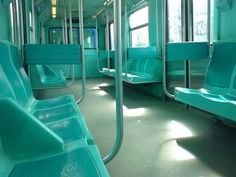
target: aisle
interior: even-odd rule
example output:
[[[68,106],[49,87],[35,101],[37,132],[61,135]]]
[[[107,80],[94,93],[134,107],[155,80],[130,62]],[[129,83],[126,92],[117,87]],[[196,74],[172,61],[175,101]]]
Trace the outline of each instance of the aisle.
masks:
[[[124,113],[125,117],[124,122],[124,140],[121,151],[116,158],[107,165],[108,170],[110,173],[111,177],[201,177],[219,177],[221,176],[234,177],[236,174],[235,164],[236,160],[236,129],[215,122],[185,109],[182,105],[178,105],[174,103],[166,102],[151,96],[142,93],[125,86],[124,89]],[[84,115],[87,123],[103,156],[110,151],[115,137],[114,86],[113,80],[109,79],[89,79],[87,82],[87,92],[86,97],[80,106],[80,108]],[[44,97],[56,95],[64,91],[62,90],[55,91],[52,90],[44,92]],[[66,92],[72,91],[79,95],[79,86],[75,85]]]

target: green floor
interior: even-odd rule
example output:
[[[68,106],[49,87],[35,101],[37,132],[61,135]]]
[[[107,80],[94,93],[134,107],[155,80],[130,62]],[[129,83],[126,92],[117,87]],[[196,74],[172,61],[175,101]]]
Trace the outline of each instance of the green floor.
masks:
[[[227,177],[236,177],[236,129],[232,128],[221,123],[217,123],[198,114],[198,113],[186,110],[184,106],[169,102],[166,102],[132,89],[124,85],[124,140],[120,153],[107,166],[108,171],[112,177],[218,177],[222,176]],[[85,100],[81,103],[80,108],[84,115],[87,123],[103,156],[110,151],[115,138],[115,113],[114,108],[115,104],[114,95],[114,80],[110,79],[89,79],[87,82],[87,90]],[[48,90],[41,95],[46,98],[55,96],[63,93],[75,93],[79,98],[80,88],[78,81],[72,87],[66,90]]]

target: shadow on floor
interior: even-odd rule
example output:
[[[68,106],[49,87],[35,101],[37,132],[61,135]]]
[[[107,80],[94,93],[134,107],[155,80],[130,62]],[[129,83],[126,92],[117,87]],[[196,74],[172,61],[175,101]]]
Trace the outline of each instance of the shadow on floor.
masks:
[[[236,170],[235,166],[236,162],[236,130],[232,128],[231,130],[229,127],[221,127],[221,129],[217,128],[212,132],[212,131],[208,134],[200,135],[196,137],[191,137],[187,138],[179,139],[176,140],[178,145],[190,152],[195,156],[201,161],[212,169],[217,172],[223,176],[228,177],[235,177],[236,175]],[[219,126],[223,126],[225,125],[221,125]]]
[[[145,107],[149,107],[153,106],[153,100],[157,99],[155,97],[155,99],[149,95],[145,94],[140,94],[140,91],[136,90],[133,89],[125,85],[123,87],[123,100],[124,104],[126,107],[131,109],[136,108]],[[113,85],[109,85],[107,86],[99,86],[99,88],[107,93],[115,99],[115,86]]]

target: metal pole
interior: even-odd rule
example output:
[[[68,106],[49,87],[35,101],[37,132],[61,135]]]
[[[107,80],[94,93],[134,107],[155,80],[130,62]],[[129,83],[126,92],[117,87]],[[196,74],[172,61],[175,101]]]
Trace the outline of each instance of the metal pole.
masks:
[[[65,26],[64,24],[65,30],[65,43],[68,44],[68,38],[67,33],[68,35],[67,26],[67,18],[66,9],[64,9],[64,22]]]
[[[65,39],[65,31],[64,24],[64,20],[62,18],[62,33],[63,37],[62,35],[63,39],[63,44],[66,44]]]
[[[208,41],[209,45],[210,46],[211,40],[211,0],[208,0],[208,7],[207,5],[208,9],[208,21],[207,26],[208,30],[207,28],[208,32],[208,34],[207,38],[208,36]],[[210,47],[209,47],[209,48],[210,51]]]
[[[116,101],[116,139],[115,143],[112,148],[111,152],[103,158],[104,163],[107,163],[112,160],[119,151],[122,144],[123,138],[123,94],[122,75],[122,49],[121,30],[121,0],[114,0],[114,12],[115,40],[115,67],[116,71],[115,75]]]
[[[156,43],[157,51],[158,55],[160,55],[160,51],[159,40],[159,34],[158,36],[159,32],[159,21],[158,16],[159,18],[158,13],[158,0],[156,0],[155,3],[155,10],[156,8],[155,12],[156,24]]]
[[[34,4],[34,0],[31,1],[32,5],[31,3],[32,13],[32,29],[33,27],[32,31],[33,29],[32,34],[32,41],[31,42],[35,44],[36,42],[36,34],[35,36],[36,32],[35,29],[36,31],[35,20],[35,13]]]
[[[41,22],[41,43],[44,44],[45,44],[45,28],[43,22]]]
[[[71,9],[72,8],[72,4],[70,3],[70,9],[69,9],[69,29],[70,29],[69,34],[70,34],[70,44],[73,44],[73,32],[72,32],[72,10]],[[70,1],[71,2],[71,1]]]
[[[182,16],[183,32],[183,41],[186,42],[191,40],[192,34],[188,31],[190,30],[191,32],[192,27],[190,17],[191,19],[189,10],[191,5],[189,2],[190,1],[182,1],[182,9],[185,9],[183,10],[182,11]],[[184,78],[184,82],[185,88],[189,88],[190,80],[190,63],[187,59],[186,61],[185,59],[184,64],[185,73]],[[188,108],[188,105],[185,106]],[[185,10],[187,7],[187,11]],[[187,17],[189,18],[186,18]]]
[[[73,28],[72,23],[72,2],[70,1],[69,16],[69,24],[70,32],[69,30],[70,38],[70,42],[69,40],[70,44],[73,44],[73,35],[72,26]],[[70,85],[72,85],[73,81],[74,83],[75,75],[75,65],[72,65],[72,78],[69,84]]]
[[[127,31],[128,27],[127,23],[128,25],[127,16],[127,4],[126,0],[123,2],[125,3],[124,6],[125,4],[124,11],[124,16],[125,20],[124,31],[125,29],[124,33],[125,37],[124,35],[125,49],[125,65],[126,69],[125,67],[126,73],[126,78],[127,82],[129,80],[128,75],[128,58],[127,53],[128,55],[128,49],[127,51],[128,47],[128,41],[127,36],[128,32]]]
[[[78,4],[79,18],[80,34],[80,43],[81,51],[81,55],[80,60],[81,58],[82,75],[82,94],[81,98],[77,100],[77,104],[81,103],[83,100],[85,96],[85,90],[86,92],[85,83],[85,72],[86,66],[85,68],[84,52],[84,37],[83,20],[83,0],[78,0]]]
[[[110,46],[109,31],[109,14],[107,9],[106,12],[106,49],[108,53],[107,58],[107,62],[108,70],[110,70]]]
[[[163,19],[163,35],[162,48],[163,64],[163,90],[165,94],[165,96],[166,94],[169,98],[174,99],[174,95],[170,93],[169,92],[167,88],[166,76],[167,72],[166,71],[167,68],[166,61],[167,63],[166,58],[166,51],[167,35],[167,31],[166,33],[167,27],[167,17],[166,19],[167,13],[166,9],[167,7],[166,0],[163,0],[163,15],[162,13]]]
[[[97,60],[97,68],[100,73],[102,72],[100,69],[99,56],[99,50],[98,37],[98,30],[99,32],[98,27],[98,19],[96,16],[96,52],[97,56],[96,54]]]

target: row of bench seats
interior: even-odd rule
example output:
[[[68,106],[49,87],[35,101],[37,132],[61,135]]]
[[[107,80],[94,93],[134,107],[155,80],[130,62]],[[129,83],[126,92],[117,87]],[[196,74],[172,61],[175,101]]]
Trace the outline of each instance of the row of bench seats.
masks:
[[[133,84],[147,83],[160,82],[162,81],[162,62],[161,60],[157,58],[157,51],[156,47],[147,47],[145,48],[128,48],[128,59],[127,61],[123,60],[122,69],[122,80],[125,82]],[[102,68],[102,72],[103,74],[111,77],[115,77],[115,69],[106,68]],[[111,51],[110,58],[114,57],[114,55]],[[126,71],[126,62],[127,62],[127,74]]]
[[[67,81],[62,71],[55,72],[49,65],[33,65],[29,67],[30,79],[32,88],[40,88],[57,87],[66,87],[67,85]]]
[[[212,46],[212,52],[209,65],[206,74],[203,88],[199,89],[193,89],[181,88],[179,87],[175,88],[175,99],[184,103],[201,109],[207,111],[224,118],[234,121],[236,121],[236,51],[236,42],[215,42]],[[187,60],[189,57],[186,57]]]
[[[19,53],[16,46],[6,41],[0,40],[0,51],[1,55],[0,64],[0,150],[0,177],[20,177],[24,176],[37,177],[81,176],[82,177],[108,177],[109,175],[104,165],[97,147],[80,111],[73,96],[69,95],[61,96],[56,98],[45,100],[38,100],[34,98],[29,80],[20,62]]]

